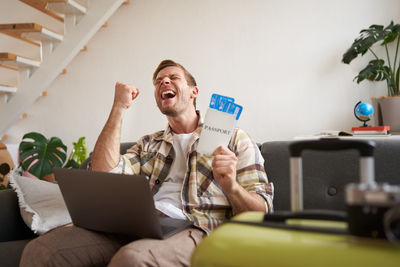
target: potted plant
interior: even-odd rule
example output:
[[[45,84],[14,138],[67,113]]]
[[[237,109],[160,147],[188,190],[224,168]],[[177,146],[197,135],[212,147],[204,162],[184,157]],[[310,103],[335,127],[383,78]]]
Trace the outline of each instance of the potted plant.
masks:
[[[68,168],[79,168],[80,165],[88,158],[88,154],[87,149],[85,142],[85,137],[80,137],[82,138],[79,138],[78,142],[73,142],[73,149],[71,153],[65,166],[63,167]]]
[[[60,138],[56,137],[52,137],[48,139],[41,134],[36,132],[31,132],[24,135],[19,146],[20,165],[24,171],[36,177],[47,181],[54,182],[55,180],[53,172],[53,167],[62,167],[66,161],[67,157],[67,146],[64,145]],[[87,151],[85,143],[85,138],[81,137],[77,143],[73,142],[74,148],[67,162],[64,167],[69,168],[78,168],[81,163],[87,158]]]
[[[348,64],[359,55],[363,56],[368,52],[374,57],[359,73],[354,79],[359,83],[365,80],[374,81],[386,81],[387,89],[387,96],[377,99],[377,106],[378,120],[380,125],[390,125],[392,131],[400,131],[400,99],[399,83],[400,69],[399,49],[400,39],[400,24],[395,24],[392,20],[387,27],[380,25],[372,25],[367,29],[360,30],[360,35],[353,43],[343,56],[342,62]],[[372,48],[378,41],[380,46],[384,47],[385,53],[384,57],[379,57]],[[394,57],[389,46],[394,41]]]

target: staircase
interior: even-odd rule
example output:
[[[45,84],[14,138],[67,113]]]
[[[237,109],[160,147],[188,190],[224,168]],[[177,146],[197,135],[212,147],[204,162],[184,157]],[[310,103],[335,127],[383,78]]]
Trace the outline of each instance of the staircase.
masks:
[[[22,40],[40,49],[40,59],[34,59],[0,50],[0,67],[19,71],[18,85],[3,84],[0,80],[0,94],[4,95],[4,100],[0,105],[0,135],[15,123],[64,69],[117,9],[125,0],[89,0],[86,4],[76,0],[19,0],[22,2],[64,23],[64,33],[59,33],[33,22],[29,23],[0,24],[0,33]]]

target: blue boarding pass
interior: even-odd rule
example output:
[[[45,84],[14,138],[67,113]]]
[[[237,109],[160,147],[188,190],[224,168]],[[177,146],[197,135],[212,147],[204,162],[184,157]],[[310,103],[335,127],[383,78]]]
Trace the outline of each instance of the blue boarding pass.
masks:
[[[228,109],[227,113],[236,115],[236,120],[238,120],[242,112],[243,108],[242,106],[235,103],[230,103],[228,107]]]
[[[215,94],[212,94],[209,107],[215,109],[225,112],[228,106],[228,103],[233,102],[234,102],[234,98],[224,96],[217,94],[213,93]]]
[[[236,115],[236,120],[238,120],[242,112],[243,107],[235,103],[234,102],[234,98],[221,95],[217,94],[213,93],[215,94],[212,94],[210,102],[209,107],[223,112]]]

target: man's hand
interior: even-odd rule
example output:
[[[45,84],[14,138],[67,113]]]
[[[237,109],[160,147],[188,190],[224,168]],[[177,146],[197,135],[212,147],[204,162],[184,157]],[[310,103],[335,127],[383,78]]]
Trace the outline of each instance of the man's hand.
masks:
[[[232,206],[233,214],[238,214],[244,211],[261,211],[266,212],[266,207],[264,201],[261,196],[254,192],[249,192],[244,189],[236,180],[236,168],[238,160],[235,154],[226,147],[220,146],[214,151],[213,156],[214,156],[212,164],[214,178],[222,188],[226,194]]]
[[[222,188],[227,194],[233,193],[239,185],[236,181],[236,165],[238,160],[234,153],[226,147],[220,146],[214,151],[213,155],[214,157],[212,163],[213,170],[213,174],[214,178]]]
[[[130,107],[133,101],[139,94],[139,89],[134,87],[134,86],[119,82],[117,82],[115,86],[114,105],[114,107],[118,108],[127,109]]]

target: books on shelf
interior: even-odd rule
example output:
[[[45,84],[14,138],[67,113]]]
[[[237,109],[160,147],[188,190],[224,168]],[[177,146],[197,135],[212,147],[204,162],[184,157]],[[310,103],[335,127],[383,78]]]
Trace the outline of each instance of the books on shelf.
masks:
[[[317,135],[320,136],[352,136],[353,134],[353,133],[349,131],[339,130],[323,130]]]
[[[390,126],[367,126],[365,127],[352,127],[352,131],[354,135],[389,135],[390,133]]]

